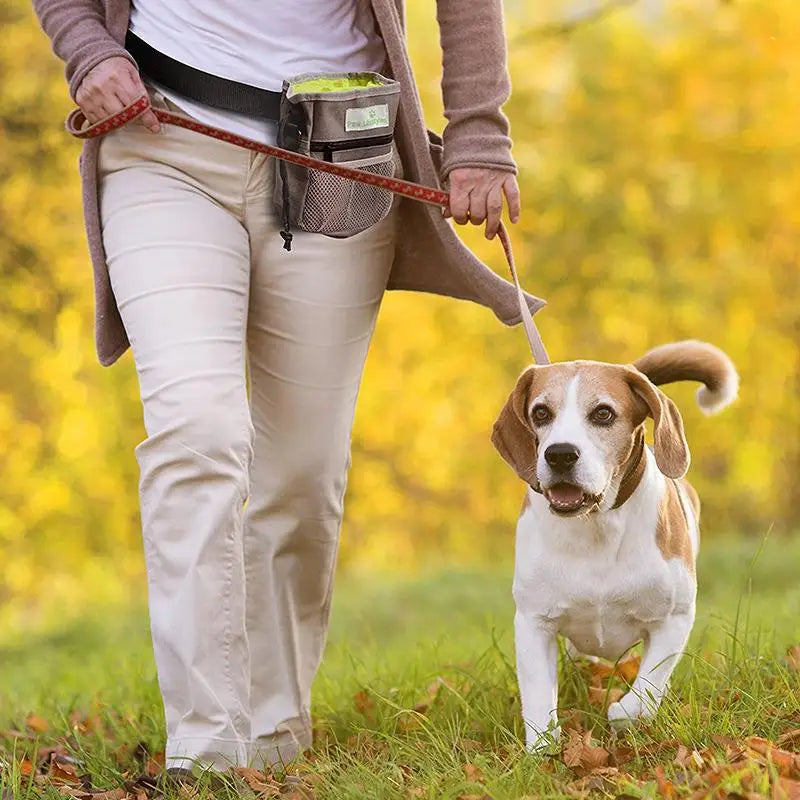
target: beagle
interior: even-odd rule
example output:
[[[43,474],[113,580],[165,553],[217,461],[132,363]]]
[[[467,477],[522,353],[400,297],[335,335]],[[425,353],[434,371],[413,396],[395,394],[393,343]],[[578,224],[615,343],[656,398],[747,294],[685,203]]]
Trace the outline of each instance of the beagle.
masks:
[[[711,415],[734,401],[740,380],[731,361],[722,351],[706,343],[687,341],[656,347],[630,366],[580,361],[530,367],[523,372],[493,427],[492,444],[528,487],[517,526],[514,581],[516,658],[527,747],[533,750],[559,735],[557,720],[557,634],[566,638],[569,650],[614,661],[640,640],[645,644],[639,672],[628,693],[607,709],[611,725],[618,728],[655,714],[694,624],[696,587],[695,561],[698,549],[700,508],[697,494],[684,479],[691,459],[678,408],[657,386],[685,379],[704,383],[697,393],[698,406]],[[653,449],[645,446],[645,419],[654,419]]]

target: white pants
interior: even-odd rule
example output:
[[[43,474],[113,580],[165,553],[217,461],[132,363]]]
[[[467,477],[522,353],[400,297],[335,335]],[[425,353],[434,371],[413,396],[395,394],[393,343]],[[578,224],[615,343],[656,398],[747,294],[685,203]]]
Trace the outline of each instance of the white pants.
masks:
[[[324,646],[349,458],[351,425],[362,369],[394,252],[394,215],[364,233],[342,240],[295,232],[292,253],[285,253],[271,202],[274,161],[170,125],[158,136],[134,124],[104,138],[100,155],[101,211],[104,244],[113,288],[132,347],[139,380],[147,438],[139,445],[140,495],[153,645],[166,714],[168,766],[189,766],[193,761],[219,768],[249,762],[288,760],[310,743],[310,689]]]

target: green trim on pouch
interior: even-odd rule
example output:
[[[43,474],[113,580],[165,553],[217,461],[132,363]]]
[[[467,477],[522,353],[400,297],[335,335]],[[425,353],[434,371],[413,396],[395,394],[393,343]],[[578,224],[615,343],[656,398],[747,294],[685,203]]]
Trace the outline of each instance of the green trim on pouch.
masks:
[[[331,77],[315,78],[291,84],[291,94],[320,93],[337,92],[378,87],[385,85],[369,75],[357,73],[346,77]]]

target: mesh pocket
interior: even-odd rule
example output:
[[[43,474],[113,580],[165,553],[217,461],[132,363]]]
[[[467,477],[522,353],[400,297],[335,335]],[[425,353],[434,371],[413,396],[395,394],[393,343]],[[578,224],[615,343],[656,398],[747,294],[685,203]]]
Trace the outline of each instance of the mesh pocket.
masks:
[[[393,196],[389,191],[321,172],[311,170],[302,215],[301,226],[304,230],[339,237],[350,236],[365,230],[385,218],[391,209]],[[391,152],[377,157],[343,162],[346,166],[391,178],[395,172],[393,156]]]

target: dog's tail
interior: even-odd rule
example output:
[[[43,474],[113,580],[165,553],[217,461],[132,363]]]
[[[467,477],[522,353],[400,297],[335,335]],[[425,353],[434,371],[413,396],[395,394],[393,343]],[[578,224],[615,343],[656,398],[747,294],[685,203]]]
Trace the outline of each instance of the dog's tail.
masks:
[[[659,346],[649,351],[632,364],[656,385],[688,380],[697,381],[705,384],[697,391],[697,402],[703,412],[710,415],[719,412],[736,399],[739,386],[739,377],[731,360],[721,349],[707,343],[692,340],[688,340]]]

